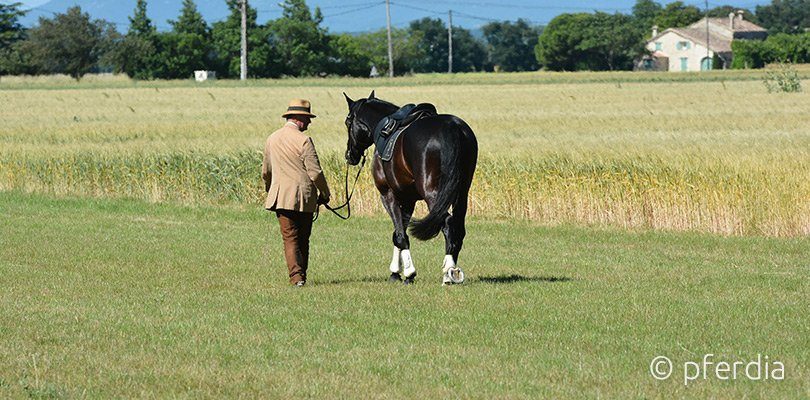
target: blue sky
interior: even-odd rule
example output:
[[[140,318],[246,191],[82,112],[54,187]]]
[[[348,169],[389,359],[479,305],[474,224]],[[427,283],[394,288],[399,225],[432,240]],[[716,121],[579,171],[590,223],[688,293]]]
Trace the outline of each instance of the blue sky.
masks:
[[[392,25],[399,27],[407,26],[409,21],[427,16],[446,20],[448,10],[453,9],[454,25],[475,28],[493,20],[513,20],[524,18],[536,24],[545,24],[558,14],[569,12],[585,12],[600,11],[629,13],[636,0],[553,1],[549,0],[470,0],[392,0]],[[354,32],[374,30],[385,27],[385,0],[308,0],[309,7],[320,6],[325,17],[324,24],[333,32]],[[249,0],[252,6],[259,10],[260,22],[278,17],[281,11],[277,0]],[[224,0],[196,0],[207,20],[212,21],[224,17]],[[175,16],[174,9],[179,9],[182,0],[149,0],[150,8],[170,8],[172,12],[166,12],[154,17],[159,28],[167,26],[160,16]],[[53,11],[62,12],[64,7],[47,8],[50,0],[19,0],[27,7],[42,7],[31,12],[32,18]],[[759,4],[769,4],[770,1],[755,0],[727,1],[715,0],[708,3],[710,7],[729,4],[753,10]],[[77,0],[67,2],[80,4],[117,3],[130,14],[133,7],[125,4],[130,3],[134,4],[134,0]],[[95,18],[104,18],[123,25],[127,23],[125,15],[120,14],[107,16],[94,14]],[[685,0],[684,3],[704,7],[704,1]],[[60,5],[67,1],[59,0]],[[11,1],[1,0],[5,4]],[[670,1],[658,1],[663,4]]]

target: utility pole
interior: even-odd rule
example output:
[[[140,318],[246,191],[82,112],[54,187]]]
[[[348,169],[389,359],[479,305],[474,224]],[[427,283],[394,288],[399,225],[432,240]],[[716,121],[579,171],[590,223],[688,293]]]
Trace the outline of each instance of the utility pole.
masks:
[[[706,14],[705,12],[706,24],[706,41],[707,53],[706,58],[708,59],[707,64],[707,71],[712,69],[712,64],[713,60],[710,57],[710,39],[709,16],[709,11],[708,0],[705,0],[705,6]]]
[[[449,10],[448,36],[448,73],[453,73],[453,51],[452,30],[453,23],[452,20],[452,10]]]
[[[390,0],[386,0],[387,29],[388,48],[389,70],[389,78],[394,76],[393,51],[392,44],[391,27]]]
[[[247,76],[247,18],[246,14],[247,0],[241,0],[241,65],[240,80],[246,80]]]

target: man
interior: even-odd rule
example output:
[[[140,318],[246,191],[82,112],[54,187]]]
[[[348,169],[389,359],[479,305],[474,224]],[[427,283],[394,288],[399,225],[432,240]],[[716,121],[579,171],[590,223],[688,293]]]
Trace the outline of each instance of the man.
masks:
[[[330,192],[319,162],[318,156],[311,138],[304,134],[315,115],[311,113],[310,101],[299,99],[291,100],[287,111],[281,116],[287,120],[284,126],[269,136],[266,142],[262,167],[262,176],[267,194],[265,208],[276,212],[284,244],[284,252],[291,284],[299,287],[304,286],[307,276],[309,249],[309,241],[313,220],[313,215],[319,204],[329,203]]]

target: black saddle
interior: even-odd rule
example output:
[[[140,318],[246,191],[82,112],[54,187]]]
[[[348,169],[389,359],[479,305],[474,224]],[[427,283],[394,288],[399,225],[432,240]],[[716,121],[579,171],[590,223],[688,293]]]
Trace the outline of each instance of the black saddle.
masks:
[[[397,111],[381,120],[376,127],[374,131],[374,141],[377,155],[384,161],[388,161],[392,158],[394,145],[402,132],[411,124],[416,121],[425,117],[437,115],[437,111],[434,105],[427,103],[422,103],[418,105],[408,104],[402,107]]]

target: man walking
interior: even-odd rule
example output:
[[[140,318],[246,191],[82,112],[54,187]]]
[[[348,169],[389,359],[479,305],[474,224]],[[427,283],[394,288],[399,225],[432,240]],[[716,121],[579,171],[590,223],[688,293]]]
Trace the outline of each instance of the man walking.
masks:
[[[291,284],[299,287],[304,286],[307,276],[310,237],[314,214],[319,204],[329,203],[330,192],[319,162],[318,156],[311,138],[304,134],[315,115],[311,113],[310,101],[299,99],[291,101],[287,110],[282,116],[286,121],[284,126],[269,136],[266,142],[262,167],[262,176],[267,194],[264,208],[276,212],[284,244],[284,252]]]

